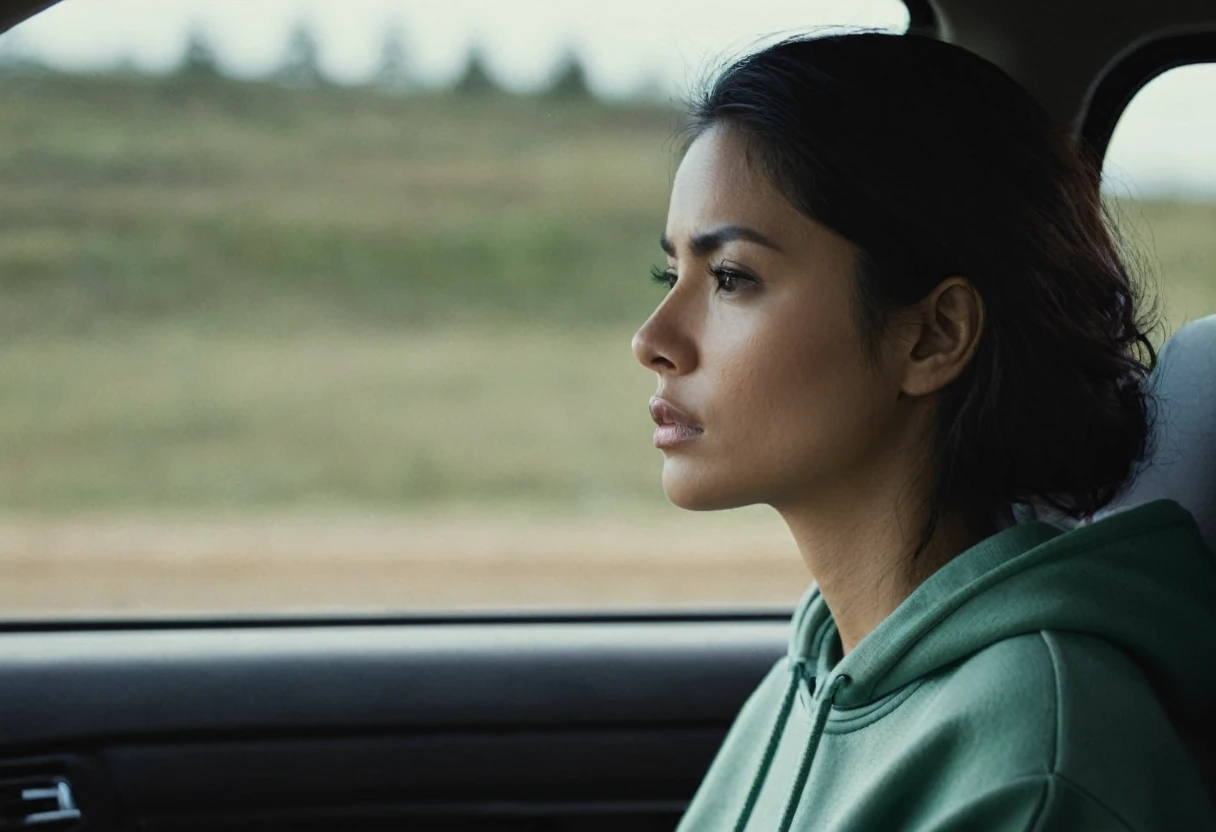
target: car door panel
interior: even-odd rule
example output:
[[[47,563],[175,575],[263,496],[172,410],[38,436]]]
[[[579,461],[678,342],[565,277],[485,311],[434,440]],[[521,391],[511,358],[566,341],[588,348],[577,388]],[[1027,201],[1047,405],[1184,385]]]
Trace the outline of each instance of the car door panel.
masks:
[[[440,829],[588,829],[608,818],[627,828],[672,828],[742,702],[784,649],[787,625],[782,614],[720,618],[421,623],[70,630],[7,633],[0,636],[0,751],[15,772],[37,759],[57,761],[88,815],[109,819],[93,828],[169,829],[210,828],[326,828],[377,828],[377,824]]]

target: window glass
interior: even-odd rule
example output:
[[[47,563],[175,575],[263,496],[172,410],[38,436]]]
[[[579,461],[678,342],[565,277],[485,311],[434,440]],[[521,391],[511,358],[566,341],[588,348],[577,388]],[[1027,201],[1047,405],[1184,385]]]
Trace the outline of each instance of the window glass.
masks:
[[[1189,320],[1216,312],[1216,80],[1216,64],[1202,64],[1173,69],[1156,78],[1135,96],[1119,121],[1104,162],[1104,185],[1121,225],[1140,261],[1138,265],[1159,297],[1167,326],[1162,337]]]
[[[908,16],[899,0],[704,2],[500,0],[258,0],[67,0],[0,38],[0,601],[5,617],[548,607],[591,608],[792,604],[809,580],[781,522],[764,510],[688,516],[665,503],[646,405],[655,383],[630,353],[630,336],[660,298],[649,280],[674,166],[679,95],[721,59],[775,35],[835,24],[903,30]]]

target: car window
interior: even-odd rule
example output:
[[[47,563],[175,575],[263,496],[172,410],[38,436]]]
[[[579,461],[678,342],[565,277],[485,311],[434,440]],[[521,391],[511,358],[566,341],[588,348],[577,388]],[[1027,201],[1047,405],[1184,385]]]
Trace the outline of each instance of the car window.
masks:
[[[243,0],[66,0],[0,38],[0,466],[0,608],[9,617],[749,605],[791,604],[809,582],[782,523],[762,509],[692,517],[665,503],[646,405],[655,382],[632,358],[629,338],[660,298],[649,280],[675,162],[680,96],[724,57],[781,34],[828,25],[905,29],[908,14],[899,0],[754,0],[744,3],[605,1],[364,0],[249,4]]]
[[[1216,313],[1216,171],[1216,64],[1197,64],[1168,71],[1147,84],[1131,101],[1118,123],[1105,158],[1103,171],[1105,191],[1148,285],[1160,297],[1166,325],[1161,338],[1192,319]]]

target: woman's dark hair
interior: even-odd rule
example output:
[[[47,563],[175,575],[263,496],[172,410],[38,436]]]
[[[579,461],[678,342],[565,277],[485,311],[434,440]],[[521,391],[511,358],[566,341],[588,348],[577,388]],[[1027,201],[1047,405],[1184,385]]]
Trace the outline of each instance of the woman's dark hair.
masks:
[[[1151,409],[1145,383],[1156,356],[1138,312],[1138,295],[1104,212],[1096,168],[1030,94],[994,65],[963,49],[926,37],[864,33],[790,39],[743,58],[727,68],[692,107],[689,141],[717,124],[741,131],[751,162],[802,212],[850,240],[859,250],[854,294],[859,328],[871,355],[893,314],[927,296],[942,279],[955,275],[968,278],[983,300],[987,318],[977,352],[965,372],[943,392],[934,441],[928,524],[917,553],[925,547],[944,513],[1004,517],[1015,502],[1049,507],[1068,516],[1087,518],[1111,500],[1147,449]]]

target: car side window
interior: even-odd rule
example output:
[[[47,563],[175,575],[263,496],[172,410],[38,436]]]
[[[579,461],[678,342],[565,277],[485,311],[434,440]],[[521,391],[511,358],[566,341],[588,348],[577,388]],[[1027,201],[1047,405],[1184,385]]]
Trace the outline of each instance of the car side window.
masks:
[[[909,13],[900,0],[753,0],[705,7],[700,1],[390,0],[341,4],[323,0],[65,0],[0,38],[0,606],[4,618],[492,609],[791,605],[810,581],[781,522],[763,509],[693,517],[665,503],[647,403],[655,381],[632,357],[629,339],[662,296],[651,282],[679,140],[680,96],[724,58],[782,34],[840,25],[904,31]]]
[[[1104,160],[1103,176],[1107,197],[1151,287],[1158,289],[1169,333],[1191,319],[1216,313],[1216,86],[1216,63],[1190,65],[1168,71],[1151,81],[1134,97],[1119,120]]]

